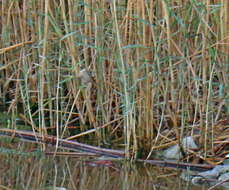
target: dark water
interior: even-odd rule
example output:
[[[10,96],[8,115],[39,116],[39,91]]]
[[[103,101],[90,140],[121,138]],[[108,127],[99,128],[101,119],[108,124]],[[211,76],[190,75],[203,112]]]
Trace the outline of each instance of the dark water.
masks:
[[[119,189],[128,190],[136,189],[145,190],[171,190],[175,189],[186,190],[192,189],[193,190],[207,189],[207,187],[201,187],[192,185],[188,182],[182,180],[179,176],[181,172],[175,169],[171,169],[141,164],[132,164],[129,162],[116,161],[106,164],[95,165],[91,160],[93,158],[85,157],[72,158],[64,156],[59,156],[55,157],[51,156],[46,156],[38,153],[26,154],[28,153],[23,154],[21,151],[25,150],[24,145],[25,144],[16,142],[7,147],[10,151],[12,147],[17,152],[7,151],[0,151],[0,189],[12,189],[16,190],[18,189],[39,190],[54,189],[57,187],[69,190],[115,190],[121,190]],[[33,150],[34,145],[26,146],[26,150]],[[1,147],[5,147],[3,143],[0,143]]]

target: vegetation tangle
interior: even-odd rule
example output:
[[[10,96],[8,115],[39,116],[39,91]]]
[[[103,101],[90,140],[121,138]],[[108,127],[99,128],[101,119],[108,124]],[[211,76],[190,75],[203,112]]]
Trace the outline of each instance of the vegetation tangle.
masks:
[[[229,39],[229,0],[218,1],[202,0],[105,0],[60,0],[54,1],[18,0],[10,1],[4,0],[0,2],[1,9],[0,19],[0,102],[11,116],[8,125],[12,128],[22,129],[17,124],[18,117],[27,125],[27,129],[38,133],[42,135],[51,134],[59,138],[78,140],[84,137],[88,139],[96,139],[96,145],[108,147],[114,145],[121,147],[125,150],[126,157],[135,157],[142,153],[146,157],[153,156],[154,152],[180,142],[184,136],[193,136],[200,146],[200,150],[191,152],[194,157],[206,160],[211,157],[216,158],[228,153],[227,145],[229,136]]]

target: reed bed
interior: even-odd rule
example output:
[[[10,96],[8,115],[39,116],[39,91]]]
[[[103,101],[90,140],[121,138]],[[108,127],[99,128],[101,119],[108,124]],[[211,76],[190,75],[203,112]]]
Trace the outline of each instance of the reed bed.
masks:
[[[86,131],[88,136],[95,137],[100,145],[117,143],[125,149],[127,157],[136,156],[143,149],[145,155],[149,156],[156,150],[164,148],[188,135],[197,136],[203,156],[218,154],[215,149],[215,142],[227,131],[229,107],[229,11],[229,1],[191,0],[156,0],[152,1],[140,0],[62,0],[52,1],[17,0],[13,1],[0,1],[0,98],[1,104],[7,105],[7,110],[12,116],[12,125],[16,128],[15,119],[18,115],[35,131],[45,135],[52,130],[57,137],[61,137],[74,139],[74,135],[80,134]]]

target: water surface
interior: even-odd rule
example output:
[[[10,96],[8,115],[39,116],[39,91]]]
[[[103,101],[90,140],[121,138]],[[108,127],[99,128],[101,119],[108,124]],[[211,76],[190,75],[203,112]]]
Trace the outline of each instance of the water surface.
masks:
[[[179,170],[153,166],[148,164],[135,164],[128,162],[121,161],[105,162],[100,162],[100,164],[93,162],[93,158],[85,157],[77,157],[55,156],[57,157],[43,155],[38,153],[24,154],[21,152],[26,149],[20,147],[26,146],[27,153],[29,150],[34,151],[34,145],[27,145],[18,142],[16,143],[12,143],[6,148],[15,148],[11,150],[17,149],[17,152],[5,151],[0,152],[0,184],[2,189],[12,189],[16,190],[18,189],[39,190],[54,189],[57,187],[69,190],[110,190],[117,190],[122,189],[127,190],[131,189],[150,190],[154,189],[157,190],[169,190],[176,189],[185,190],[183,189],[202,190],[207,189],[207,187],[195,186],[187,182],[182,180],[179,176],[181,172]],[[5,148],[5,146],[2,142],[0,145]]]

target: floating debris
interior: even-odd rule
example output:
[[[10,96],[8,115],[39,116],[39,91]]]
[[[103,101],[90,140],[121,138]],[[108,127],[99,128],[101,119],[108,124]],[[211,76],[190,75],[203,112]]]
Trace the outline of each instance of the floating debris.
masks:
[[[225,188],[229,188],[229,155],[227,155],[225,160],[222,165],[218,165],[213,168],[213,169],[203,172],[193,172],[195,173],[188,171],[182,172],[181,176],[180,176],[183,180],[190,181],[195,185],[199,185],[216,186],[221,186]]]

